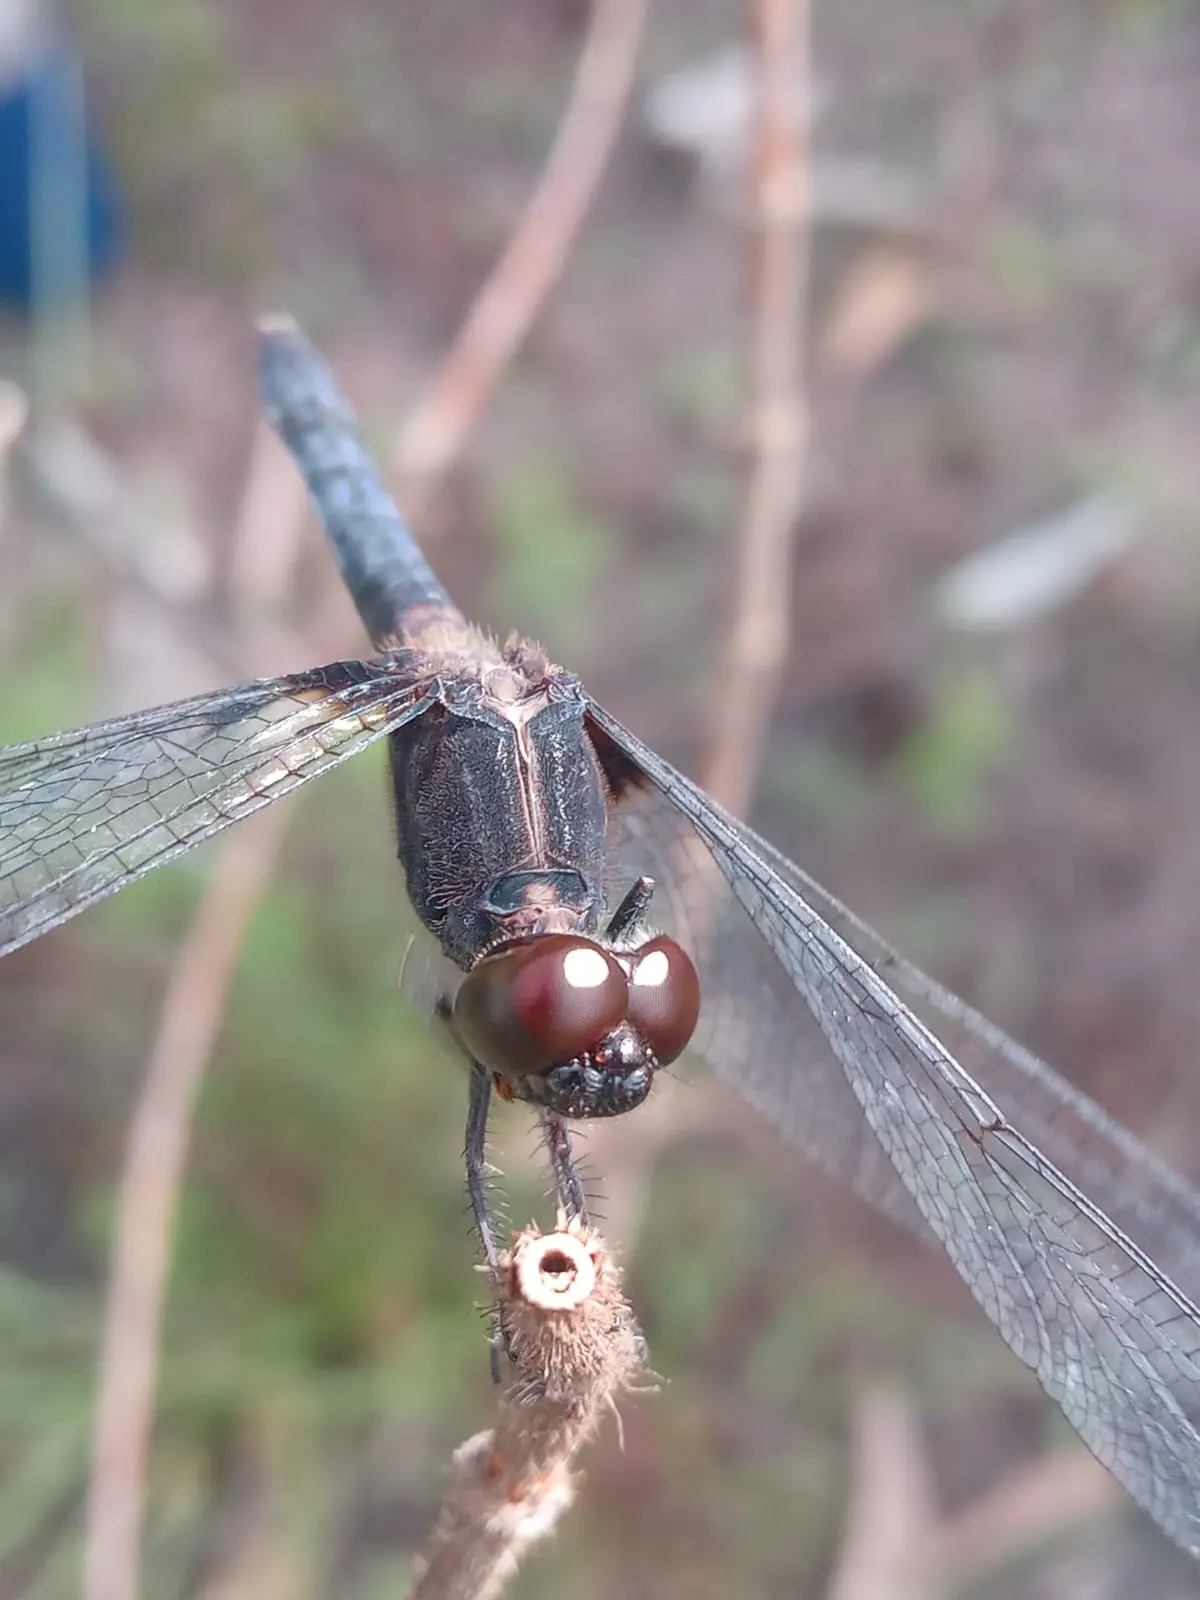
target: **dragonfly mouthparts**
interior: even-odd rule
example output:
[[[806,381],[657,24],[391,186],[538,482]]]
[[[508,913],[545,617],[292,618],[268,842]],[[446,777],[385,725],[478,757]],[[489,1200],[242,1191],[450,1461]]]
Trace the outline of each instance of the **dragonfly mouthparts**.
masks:
[[[536,1104],[561,1117],[577,1120],[604,1118],[620,1115],[642,1104],[651,1089],[658,1062],[644,1038],[627,1022],[610,1031],[595,1048],[542,1074],[530,1074],[511,1079],[497,1075],[497,1089],[503,1098],[521,1099]]]

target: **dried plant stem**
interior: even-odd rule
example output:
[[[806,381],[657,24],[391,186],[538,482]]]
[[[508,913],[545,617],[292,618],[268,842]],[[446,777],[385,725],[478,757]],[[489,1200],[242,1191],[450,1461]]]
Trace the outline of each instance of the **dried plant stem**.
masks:
[[[455,1452],[438,1516],[417,1562],[409,1600],[495,1600],[532,1544],[549,1534],[575,1494],[570,1469],[574,1455],[643,1369],[640,1335],[621,1288],[619,1271],[598,1234],[560,1215],[557,1232],[543,1236],[531,1225],[499,1262],[498,1315],[513,1368],[498,1398],[496,1427],[469,1439]]]
[[[712,794],[733,813],[743,813],[752,792],[786,654],[789,632],[791,539],[799,502],[808,428],[802,352],[807,275],[810,168],[803,90],[808,80],[809,7],[805,0],[751,0],[750,11],[758,61],[757,124],[753,158],[752,371],[751,446],[753,458],[739,541],[733,620],[721,669],[713,736],[703,782]]]
[[[87,1600],[128,1600],[138,1592],[138,1551],[161,1322],[172,1231],[197,1092],[223,1019],[244,932],[269,876],[284,833],[285,812],[277,810],[239,826],[225,846],[173,972],[132,1129],[118,1197],[118,1221],[100,1363],[101,1374],[87,1521],[84,1590]]]
[[[932,1554],[951,1591],[958,1594],[981,1585],[990,1573],[1027,1558],[1041,1545],[1057,1541],[1075,1525],[1109,1517],[1125,1498],[1120,1487],[1105,1468],[1084,1448],[1069,1447],[1051,1452],[1017,1468],[952,1517],[944,1520],[934,1535]]]
[[[857,1397],[849,1502],[841,1548],[827,1592],[827,1600],[873,1600],[886,1595],[891,1600],[935,1600],[946,1591],[930,1552],[936,1513],[931,1468],[924,1451],[918,1423],[906,1394],[890,1386],[872,1385]]]
[[[24,428],[28,415],[28,399],[20,387],[11,382],[0,380],[0,459],[6,456]]]
[[[28,414],[28,401],[23,391],[15,384],[0,380],[0,536],[3,535],[9,504],[10,451],[25,427]]]
[[[592,16],[566,110],[547,164],[504,252],[477,297],[440,372],[398,437],[392,464],[399,494],[410,518],[418,521],[436,484],[460,452],[562,271],[611,155],[630,92],[648,0],[593,0]]]
[[[242,490],[237,529],[233,542],[230,587],[234,602],[246,616],[258,617],[272,612],[289,585],[299,535],[305,524],[308,502],[304,482],[267,420],[261,416],[256,424]]]
[[[749,426],[752,460],[739,538],[733,612],[718,676],[716,710],[702,781],[710,793],[735,814],[744,813],[756,783],[766,728],[773,710],[788,643],[790,554],[807,434],[802,353],[810,187],[806,118],[809,12],[805,0],[753,0],[750,7],[758,59],[757,123],[751,169],[753,238],[751,282],[752,396]],[[636,1137],[601,1124],[592,1134],[592,1150],[620,1163],[626,1176],[619,1210],[609,1215],[615,1237],[628,1246],[643,1201],[634,1174],[648,1174],[658,1153],[679,1137],[679,1097],[658,1093],[638,1115]],[[696,839],[681,839],[675,864],[677,884],[686,885],[689,928],[701,951],[708,935],[713,895],[724,886],[712,859]]]

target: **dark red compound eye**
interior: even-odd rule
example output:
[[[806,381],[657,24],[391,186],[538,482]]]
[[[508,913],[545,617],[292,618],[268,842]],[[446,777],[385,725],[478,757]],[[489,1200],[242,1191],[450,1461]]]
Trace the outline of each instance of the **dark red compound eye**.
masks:
[[[628,978],[614,957],[590,940],[567,934],[544,934],[517,941],[482,959],[461,983],[453,1012],[456,1031],[475,1059],[488,1068],[513,1076],[544,1073],[557,1064],[569,1062],[595,1048],[625,1018],[629,993]]]
[[[681,1054],[695,1030],[700,1009],[700,985],[695,966],[686,951],[674,940],[661,936],[650,941],[633,954],[627,1015],[630,1022],[646,1040],[660,1065],[668,1064]]]

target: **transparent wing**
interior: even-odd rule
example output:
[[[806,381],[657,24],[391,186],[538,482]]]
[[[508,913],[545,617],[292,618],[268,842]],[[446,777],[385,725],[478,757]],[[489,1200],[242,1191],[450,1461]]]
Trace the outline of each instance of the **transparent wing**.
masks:
[[[404,652],[377,661],[340,663],[204,695],[0,751],[0,955],[6,954],[356,753],[422,711],[429,702]]]
[[[1003,1109],[1008,1120],[1036,1130],[1040,1149],[1086,1193],[1102,1194],[1107,1213],[1169,1271],[1193,1299],[1200,1300],[1200,1196],[1192,1186],[1090,1098],[1074,1088],[1041,1059],[912,964],[804,872],[757,835],[750,835],[754,848],[889,985],[904,994],[906,1003],[935,1032],[957,1061]]]
[[[1014,1352],[1030,1367],[1090,1448],[1164,1530],[1194,1555],[1200,1555],[1200,1311],[1181,1289],[1065,1175],[1048,1150],[1106,1197],[1115,1186],[1136,1233],[1161,1254],[1160,1228],[1183,1275],[1196,1276],[1200,1199],[1127,1133],[1030,1055],[899,958],[793,867],[602,711],[592,708],[602,738],[618,751],[616,829],[627,862],[660,878],[653,916],[690,943],[699,960],[704,995],[698,1046],[713,1070],[785,1133],[883,1208],[911,1221],[914,1211],[942,1244],[970,1290]],[[951,1031],[992,1067],[985,1089],[942,1042]],[[949,1025],[936,1035],[883,981],[883,969]]]
[[[692,1050],[826,1170],[848,1182],[873,1206],[927,1237],[929,1228],[862,1115],[861,1107],[809,1009],[762,940],[748,936],[744,911],[700,844],[691,821],[657,788],[627,788],[614,815],[610,856],[616,897],[640,871],[656,878],[652,917],[699,954],[703,991],[703,1012]],[[775,873],[800,894],[831,928],[898,991],[1013,1122],[1037,1129],[1042,1150],[1085,1191],[1103,1193],[1107,1211],[1127,1233],[1152,1251],[1194,1298],[1200,1295],[1200,1195],[1116,1121],[1028,1050],[903,958],[835,898],[760,837],[743,827],[742,834]]]

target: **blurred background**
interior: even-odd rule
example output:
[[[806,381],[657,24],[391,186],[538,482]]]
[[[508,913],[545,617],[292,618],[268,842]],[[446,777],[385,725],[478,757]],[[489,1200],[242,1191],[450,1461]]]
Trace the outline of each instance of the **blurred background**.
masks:
[[[10,742],[364,647],[285,462],[258,434],[253,317],[286,306],[323,345],[455,597],[489,628],[528,630],[668,759],[698,772],[711,745],[748,468],[751,78],[746,10],[717,0],[652,0],[616,145],[563,271],[447,475],[417,482],[411,419],[540,179],[593,14],[580,0],[81,0],[69,13],[0,3],[0,275],[3,393],[4,470],[0,554],[0,739]],[[754,824],[903,949],[1048,1058],[1180,1168],[1196,1177],[1200,820],[1200,185],[1200,16],[1180,0],[843,1],[816,9],[811,82],[796,84],[812,129],[811,299],[802,384],[812,426],[787,599],[793,629],[766,740],[747,776]],[[145,1508],[143,1592],[150,1596],[373,1597],[400,1593],[455,1445],[486,1422],[492,1400],[460,1160],[466,1086],[397,993],[410,918],[393,852],[381,750],[312,785],[225,869],[226,901],[204,898],[220,845],[159,874],[0,965],[0,1598],[79,1594],[101,1329],[119,1184],[148,1061],[197,1046],[197,1103],[173,1249]],[[1200,1580],[1097,1469],[943,1264],[811,1170],[723,1092],[694,1078],[647,1133],[615,1126],[590,1147],[662,1388],[634,1399],[590,1451],[579,1504],[512,1587],[519,1596],[1087,1597],[1200,1595]],[[497,1131],[515,1219],[548,1215],[528,1119],[510,1110]]]

